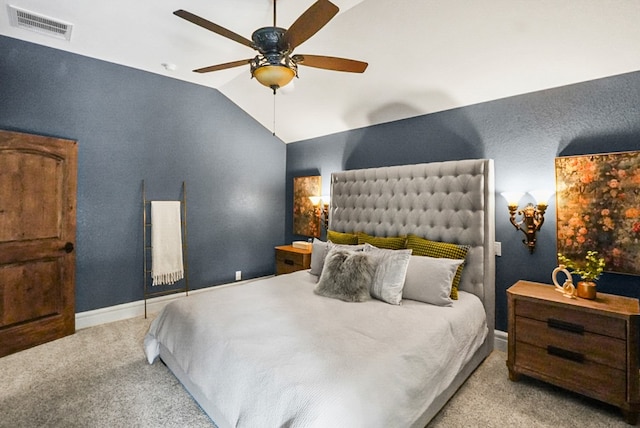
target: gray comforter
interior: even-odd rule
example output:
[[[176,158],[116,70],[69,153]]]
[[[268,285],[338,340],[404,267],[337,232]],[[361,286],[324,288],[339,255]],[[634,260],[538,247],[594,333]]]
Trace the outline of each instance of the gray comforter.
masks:
[[[246,284],[215,288],[211,291],[199,293],[168,304],[154,321],[145,340],[145,350],[150,364],[160,355],[219,427],[370,427],[411,426],[441,391],[445,389],[483,341],[487,332],[483,307],[477,296],[462,292],[453,307],[442,307],[406,300],[399,307],[375,300],[359,303],[351,303],[315,295],[316,278],[304,270]]]

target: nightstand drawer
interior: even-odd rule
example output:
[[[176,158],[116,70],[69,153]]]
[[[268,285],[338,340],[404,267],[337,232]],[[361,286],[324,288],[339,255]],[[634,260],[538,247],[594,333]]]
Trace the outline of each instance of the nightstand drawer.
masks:
[[[280,275],[295,272],[303,269],[302,268],[301,265],[289,264],[283,263],[285,262],[278,261],[276,264],[276,275]]]
[[[566,350],[573,354],[582,356],[583,360],[609,366],[622,371],[626,370],[626,341],[604,335],[594,334],[587,331],[580,333],[566,330],[545,322],[522,317],[516,317],[516,336],[518,340],[517,346],[524,343],[545,349],[549,347]],[[520,353],[516,352],[517,364]]]
[[[304,264],[305,254],[297,253],[281,250],[276,250],[276,261],[284,263],[284,264],[293,266],[294,265],[302,266]]]
[[[311,260],[311,250],[299,249],[289,245],[287,246],[281,246],[275,247],[276,257],[276,275],[290,273],[301,270],[309,269]]]
[[[516,345],[516,361],[521,370],[530,370],[538,375],[541,379],[573,390],[597,399],[613,404],[620,405],[626,401],[626,378],[625,371],[616,369],[586,360],[579,362],[579,358],[562,348],[542,348],[519,342]]]
[[[543,302],[518,299],[515,306],[515,315],[539,320],[545,323],[554,323],[559,329],[563,328],[567,330],[580,330],[622,339],[626,339],[626,320],[577,310],[567,306],[553,306]]]

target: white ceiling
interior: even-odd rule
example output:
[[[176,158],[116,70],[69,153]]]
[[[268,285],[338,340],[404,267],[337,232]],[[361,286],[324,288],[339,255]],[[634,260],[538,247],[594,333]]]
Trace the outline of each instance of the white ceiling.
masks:
[[[366,61],[370,64],[364,75],[301,67],[293,85],[281,89],[276,97],[275,132],[286,143],[539,90],[640,70],[640,0],[333,0],[341,12],[314,36],[296,49],[295,53],[336,56]],[[247,47],[203,29],[172,14],[173,10],[184,9],[216,23],[249,39],[255,28],[272,25],[272,0],[149,0],[145,1],[115,0],[97,2],[82,0],[1,0],[0,34],[210,87],[216,88],[271,131],[274,123],[274,100],[271,90],[250,79],[249,66],[204,74],[192,73],[195,68],[253,57],[256,53]],[[8,4],[73,24],[71,41],[63,41],[9,25]],[[278,25],[287,28],[315,0],[278,0]],[[175,71],[165,70],[163,63],[175,64]]]

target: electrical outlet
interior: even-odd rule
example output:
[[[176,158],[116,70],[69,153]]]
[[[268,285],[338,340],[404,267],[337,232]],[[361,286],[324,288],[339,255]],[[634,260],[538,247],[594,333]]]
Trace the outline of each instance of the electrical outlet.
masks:
[[[242,275],[241,271],[236,271],[235,274],[235,280],[237,281],[241,280],[241,275]]]
[[[501,256],[501,242],[496,242],[498,241],[494,242],[494,250],[495,256]]]

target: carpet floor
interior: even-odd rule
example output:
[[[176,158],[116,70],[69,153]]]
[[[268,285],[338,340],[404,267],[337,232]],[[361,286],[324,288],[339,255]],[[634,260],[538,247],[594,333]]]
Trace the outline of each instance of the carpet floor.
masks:
[[[8,356],[0,358],[0,427],[14,428],[57,427],[213,427],[212,423],[168,369],[162,363],[148,364],[143,353],[142,342],[151,319],[135,318],[80,330],[76,334]],[[494,351],[436,417],[429,423],[428,428],[471,427],[626,427],[619,410],[612,407],[528,378],[515,382],[508,381],[504,352]]]

